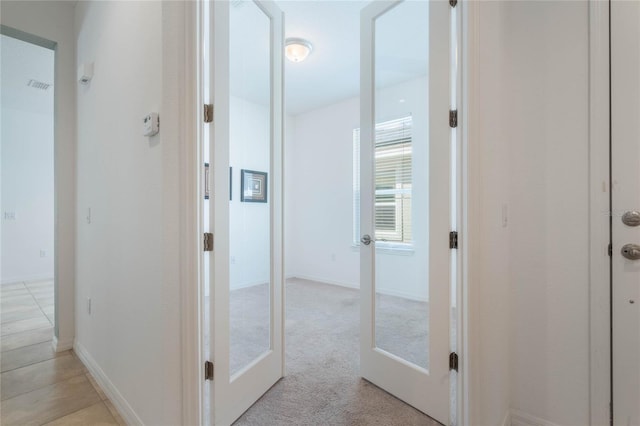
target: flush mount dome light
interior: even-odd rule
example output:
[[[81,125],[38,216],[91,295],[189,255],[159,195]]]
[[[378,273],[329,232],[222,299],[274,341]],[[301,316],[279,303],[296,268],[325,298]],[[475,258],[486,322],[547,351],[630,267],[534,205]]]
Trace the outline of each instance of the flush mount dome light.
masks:
[[[301,62],[305,60],[313,50],[313,45],[309,41],[299,38],[288,38],[285,42],[285,54],[288,59],[293,62]]]

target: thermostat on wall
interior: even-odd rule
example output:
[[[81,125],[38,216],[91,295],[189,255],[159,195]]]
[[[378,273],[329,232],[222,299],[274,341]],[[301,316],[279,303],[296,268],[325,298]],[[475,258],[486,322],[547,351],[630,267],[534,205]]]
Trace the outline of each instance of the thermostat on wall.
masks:
[[[159,117],[158,113],[153,112],[143,117],[143,136],[152,136],[156,135],[159,131]]]

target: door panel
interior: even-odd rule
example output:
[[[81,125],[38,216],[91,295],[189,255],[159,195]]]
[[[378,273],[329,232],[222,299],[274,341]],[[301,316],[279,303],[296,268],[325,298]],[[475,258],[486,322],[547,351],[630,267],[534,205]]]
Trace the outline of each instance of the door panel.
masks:
[[[449,423],[449,292],[450,284],[448,235],[450,228],[450,130],[447,119],[449,104],[449,4],[445,2],[409,2],[375,2],[363,9],[361,17],[361,48],[360,213],[360,233],[371,237],[371,244],[361,244],[361,373],[363,377],[443,423]]]
[[[213,418],[216,425],[230,425],[283,375],[282,310],[282,124],[283,120],[282,87],[283,15],[272,1],[216,1],[210,3],[213,23],[212,86],[214,110],[213,135],[210,146],[213,181],[212,207],[210,219],[214,235],[214,249],[211,255],[212,302],[211,325],[212,332],[211,340],[215,369],[212,394]]]
[[[614,425],[640,425],[640,260],[630,260],[621,255],[625,244],[640,244],[640,226],[630,226],[623,223],[622,218],[625,212],[640,211],[640,2],[611,1],[611,16],[612,142],[612,247],[613,274],[612,278],[613,310],[613,393]]]

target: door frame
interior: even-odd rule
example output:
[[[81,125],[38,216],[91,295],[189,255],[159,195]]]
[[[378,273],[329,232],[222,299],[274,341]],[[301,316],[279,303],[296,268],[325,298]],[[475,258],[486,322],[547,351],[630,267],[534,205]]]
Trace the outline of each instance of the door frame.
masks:
[[[184,60],[179,67],[179,103],[185,107],[179,110],[179,134],[182,140],[180,165],[182,212],[180,222],[180,243],[181,263],[180,278],[182,337],[182,418],[185,425],[203,424],[205,404],[204,398],[203,359],[204,342],[202,337],[204,328],[203,297],[203,276],[200,258],[203,248],[201,219],[202,201],[199,195],[203,191],[201,173],[202,156],[201,111],[203,100],[201,93],[203,88],[203,59],[201,55],[204,19],[202,1],[180,3],[176,5],[171,24],[182,28],[183,39],[174,41],[183,46]],[[468,291],[469,276],[468,272],[469,246],[463,242],[471,225],[469,210],[470,203],[468,185],[471,180],[468,170],[470,158],[468,144],[470,137],[467,119],[474,108],[470,107],[468,102],[473,85],[469,69],[473,69],[473,26],[469,24],[478,18],[475,2],[458,2],[458,33],[459,51],[458,96],[459,110],[458,139],[461,147],[460,213],[459,233],[462,240],[459,261],[461,272],[456,283],[458,304],[457,352],[461,358],[457,379],[457,414],[458,424],[469,424],[470,381],[469,376],[470,335],[468,331],[469,309],[473,303]],[[284,285],[282,295],[285,312],[286,287]],[[286,334],[282,331],[283,348],[286,348]],[[283,356],[283,375],[287,373]],[[283,183],[286,178],[283,171]],[[283,200],[287,197],[283,191]]]
[[[608,247],[611,240],[610,167],[610,17],[609,1],[590,1],[589,6],[589,135],[589,228],[590,236],[589,259],[589,293],[590,297],[589,318],[590,351],[589,362],[589,391],[590,421],[591,425],[609,424],[611,404],[611,296],[610,291],[612,283],[610,274],[611,258],[608,253]]]
[[[201,135],[203,99],[203,86],[202,82],[203,60],[201,53],[203,41],[202,23],[204,18],[202,0],[192,2],[176,2],[172,25],[181,27],[182,40],[176,40],[184,55],[179,71],[179,104],[185,106],[176,111],[179,116],[179,134],[182,140],[181,145],[180,171],[181,181],[180,256],[181,327],[182,357],[181,367],[182,377],[182,425],[202,425],[204,417],[204,362],[203,357],[204,343],[202,338],[204,320],[202,306],[204,302],[203,293],[204,287],[201,257],[203,251],[202,206],[202,201],[199,195],[203,193],[201,174],[203,136]]]
[[[61,352],[73,348],[75,337],[75,249],[76,205],[68,200],[75,200],[76,183],[75,168],[76,143],[75,132],[75,108],[76,84],[74,71],[75,63],[75,39],[70,39],[68,31],[48,28],[41,28],[12,19],[14,15],[9,12],[5,16],[0,27],[0,34],[54,51],[54,122],[53,126],[54,222],[54,301],[55,309],[52,345],[54,352]]]

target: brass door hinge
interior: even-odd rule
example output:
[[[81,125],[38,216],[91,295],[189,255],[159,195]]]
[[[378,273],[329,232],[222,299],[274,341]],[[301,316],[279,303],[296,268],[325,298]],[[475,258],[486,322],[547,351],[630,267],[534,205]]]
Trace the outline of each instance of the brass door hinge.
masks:
[[[451,128],[456,128],[458,123],[458,114],[457,110],[450,110],[449,115],[449,124]]]
[[[449,245],[450,249],[457,249],[458,247],[458,234],[456,231],[452,231],[449,235]]]
[[[212,233],[204,233],[203,244],[204,242],[204,251],[206,252],[213,251],[214,239],[214,237]]]
[[[204,107],[204,121],[205,123],[209,123],[213,122],[213,109],[214,109],[212,104],[205,104]]]
[[[205,369],[205,380],[213,380],[214,378],[214,365],[211,361],[206,361],[204,371]]]
[[[449,358],[449,366],[450,370],[458,371],[458,357],[457,353],[453,352],[451,352]]]

